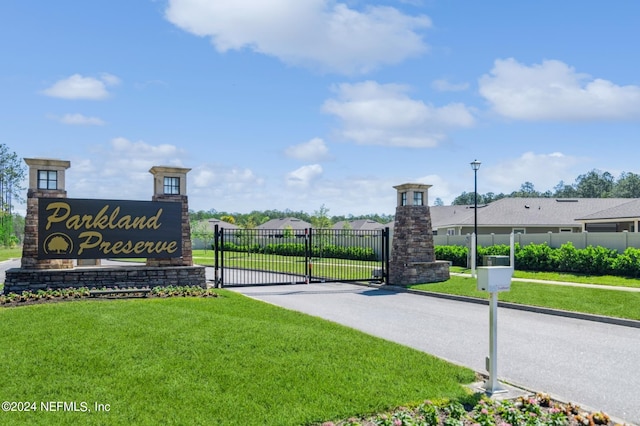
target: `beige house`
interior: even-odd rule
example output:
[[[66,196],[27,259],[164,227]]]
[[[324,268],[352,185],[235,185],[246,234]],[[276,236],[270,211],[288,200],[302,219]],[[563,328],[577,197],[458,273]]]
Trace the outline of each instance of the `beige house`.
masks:
[[[609,232],[638,232],[638,223],[640,219],[640,199],[618,198],[504,198],[485,205],[479,205],[477,211],[478,234],[542,233]],[[475,209],[473,205],[461,205],[457,206],[430,206],[433,232],[437,235],[466,235],[474,232]]]
[[[386,225],[380,223],[373,220],[367,219],[363,219],[359,220],[345,221],[340,221],[333,225],[332,229],[339,230],[347,229],[356,230],[373,230],[384,229]]]

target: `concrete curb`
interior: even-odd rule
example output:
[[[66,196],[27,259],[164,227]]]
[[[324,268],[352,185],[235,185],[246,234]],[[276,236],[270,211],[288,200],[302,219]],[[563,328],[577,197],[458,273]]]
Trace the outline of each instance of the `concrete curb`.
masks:
[[[640,328],[640,321],[635,320],[581,313],[541,307],[499,301],[497,306],[505,308],[531,312],[577,319],[636,328]],[[392,285],[377,285],[365,284],[367,286],[399,292],[409,293],[418,295],[472,303],[487,305],[490,304],[488,300],[466,296],[454,295],[443,293],[432,292],[423,290],[418,290]]]

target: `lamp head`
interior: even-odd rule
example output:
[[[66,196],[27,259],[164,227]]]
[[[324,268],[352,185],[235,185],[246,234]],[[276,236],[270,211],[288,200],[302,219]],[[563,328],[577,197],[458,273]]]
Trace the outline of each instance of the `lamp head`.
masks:
[[[470,163],[471,167],[474,171],[476,171],[480,168],[481,162],[477,161],[479,160],[474,160],[474,161]]]

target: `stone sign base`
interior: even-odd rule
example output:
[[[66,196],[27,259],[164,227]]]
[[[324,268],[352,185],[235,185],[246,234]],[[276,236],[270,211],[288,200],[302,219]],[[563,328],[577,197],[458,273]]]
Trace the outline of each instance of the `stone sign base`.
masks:
[[[125,288],[152,288],[158,286],[198,286],[206,289],[206,282],[205,267],[201,266],[155,267],[141,266],[107,266],[103,267],[79,267],[71,269],[33,269],[15,268],[7,270],[4,286],[4,294],[12,293],[19,293],[29,290],[33,291],[51,289],[78,288],[85,287],[90,288],[112,288],[116,287]]]
[[[390,264],[390,284],[401,286],[405,286],[415,284],[442,282],[450,279],[450,262],[446,261],[436,261],[432,262],[409,262],[398,265]]]

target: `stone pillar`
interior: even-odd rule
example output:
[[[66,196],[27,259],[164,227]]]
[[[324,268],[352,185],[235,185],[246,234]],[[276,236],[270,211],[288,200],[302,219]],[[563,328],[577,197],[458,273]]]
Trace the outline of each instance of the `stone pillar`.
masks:
[[[449,262],[436,262],[434,250],[432,225],[428,203],[428,190],[432,185],[412,183],[407,183],[393,187],[397,190],[397,201],[389,273],[389,284],[405,285],[449,280]]]
[[[159,166],[154,166],[148,171],[154,175],[154,194],[151,201],[172,202],[178,202],[182,203],[182,257],[176,258],[148,258],[146,262],[147,266],[193,266],[192,250],[190,229],[187,191],[186,176],[191,169],[187,168],[182,168]]]
[[[21,265],[22,269],[67,269],[73,267],[73,259],[56,259],[38,260],[38,211],[40,198],[67,198],[65,187],[65,170],[70,167],[70,162],[66,161],[50,159],[23,158],[29,167],[29,185],[27,195],[27,208],[25,220],[25,229]]]

